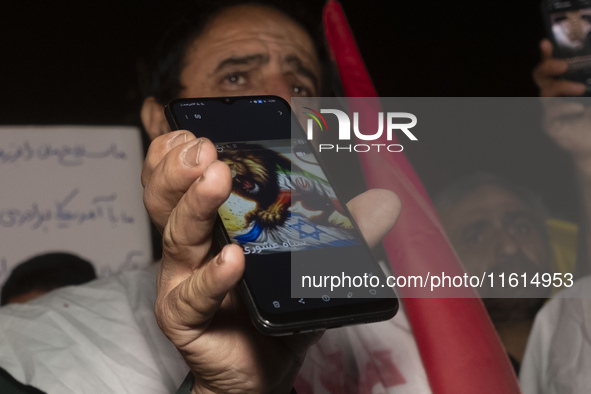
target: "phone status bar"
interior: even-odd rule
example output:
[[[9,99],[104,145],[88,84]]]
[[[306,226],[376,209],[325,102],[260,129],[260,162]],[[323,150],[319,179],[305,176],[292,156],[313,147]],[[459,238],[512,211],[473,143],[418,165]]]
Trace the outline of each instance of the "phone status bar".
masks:
[[[180,107],[184,107],[199,106],[203,106],[206,104],[203,102],[190,102],[186,103],[180,103]]]
[[[253,100],[249,100],[249,103],[254,104],[272,103],[274,103],[277,101],[274,99],[255,99]]]

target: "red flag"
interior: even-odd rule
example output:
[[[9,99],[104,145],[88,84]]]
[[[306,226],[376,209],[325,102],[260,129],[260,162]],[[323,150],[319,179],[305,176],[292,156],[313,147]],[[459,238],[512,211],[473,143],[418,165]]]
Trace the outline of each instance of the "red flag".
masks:
[[[433,393],[438,394],[478,394],[521,393],[512,367],[481,301],[475,294],[464,293],[462,298],[409,298],[418,294],[407,288],[400,291]],[[395,275],[407,275],[418,272],[444,272],[450,275],[463,275],[464,271],[443,233],[438,217],[420,181],[404,155],[400,153],[395,154],[383,150],[377,155],[361,154],[360,158],[368,187],[389,189],[397,193],[402,202],[403,210],[395,228],[383,241]],[[329,0],[324,9],[323,20],[327,39],[340,74],[345,93],[349,97],[377,97],[376,92],[368,75],[341,7],[337,1]]]

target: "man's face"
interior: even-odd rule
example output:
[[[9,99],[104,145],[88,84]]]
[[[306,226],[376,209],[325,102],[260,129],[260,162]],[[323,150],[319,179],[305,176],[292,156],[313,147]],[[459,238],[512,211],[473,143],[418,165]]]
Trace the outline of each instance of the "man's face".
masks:
[[[315,96],[319,94],[320,68],[313,43],[306,31],[284,14],[264,6],[246,5],[231,8],[223,12],[212,21],[188,49],[180,79],[182,86],[181,97],[202,97],[256,95],[268,94],[280,96],[289,102],[291,96]]]
[[[526,273],[529,281],[535,273],[543,273],[550,272],[551,252],[548,240],[533,209],[527,206],[515,195],[502,187],[490,185],[479,188],[467,195],[454,206],[443,210],[440,215],[450,240],[469,274],[481,276],[485,271],[487,276],[492,272],[496,282],[493,290],[500,290],[499,274],[505,273],[505,289],[502,293],[494,292],[505,297],[524,296],[523,292],[517,289],[507,289],[508,277],[511,273],[521,274]],[[481,295],[485,298],[490,290],[482,289]]]

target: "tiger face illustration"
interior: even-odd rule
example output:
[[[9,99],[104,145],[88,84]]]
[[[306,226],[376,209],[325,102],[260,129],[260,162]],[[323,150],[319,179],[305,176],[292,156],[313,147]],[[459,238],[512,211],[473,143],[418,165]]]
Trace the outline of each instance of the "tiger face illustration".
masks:
[[[225,148],[218,154],[218,158],[229,166],[232,174],[233,184],[233,193],[245,199],[255,202],[255,208],[248,212],[244,216],[246,227],[253,221],[266,230],[282,226],[291,212],[306,218],[309,222],[318,224],[335,226],[340,228],[351,229],[352,225],[349,219],[343,215],[343,210],[340,204],[328,182],[304,170],[282,155],[261,145],[245,143],[236,143],[234,148]]]
[[[256,144],[238,144],[236,149],[226,148],[217,156],[230,167],[233,181],[233,192],[246,199],[256,202],[256,208],[246,214],[245,218],[248,224],[253,221],[266,228],[273,228],[282,225],[286,220],[290,203],[290,190],[281,190],[279,180],[279,173],[289,173],[291,169],[291,163],[288,159],[273,151]]]

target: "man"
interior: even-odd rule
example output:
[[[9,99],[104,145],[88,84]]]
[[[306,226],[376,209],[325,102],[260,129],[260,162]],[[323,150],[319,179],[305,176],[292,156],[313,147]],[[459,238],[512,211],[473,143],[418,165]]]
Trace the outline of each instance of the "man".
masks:
[[[243,253],[236,245],[230,245],[208,265],[204,265],[215,212],[230,193],[231,179],[228,167],[215,160],[215,150],[212,144],[182,132],[171,133],[164,117],[162,103],[153,98],[147,98],[142,109],[142,117],[148,133],[154,141],[150,149],[142,178],[146,189],[144,201],[155,222],[163,231],[165,249],[163,255],[156,314],[160,327],[177,347],[193,370],[197,383],[208,389],[227,391],[229,383],[246,385],[254,393],[270,387],[284,391],[290,388],[306,349],[319,336],[309,335],[275,339],[258,335],[243,313],[243,329],[229,333],[222,329],[231,315],[226,313],[240,307],[234,292],[226,296],[241,277],[244,267]],[[278,95],[289,101],[291,96],[314,96],[320,93],[321,69],[314,43],[302,28],[280,12],[261,6],[237,6],[224,11],[212,20],[185,52],[186,65],[180,74],[180,97],[268,94]],[[368,221],[361,229],[371,242],[374,235],[379,237],[394,224],[388,219],[374,227]],[[375,191],[367,195],[368,201],[379,201],[383,196],[393,203],[393,197],[386,191]],[[175,191],[171,201],[154,200],[152,196],[162,194],[162,189]],[[202,261],[188,266],[179,265],[177,261],[186,261],[189,255],[191,260]],[[252,360],[262,361],[261,357],[274,361],[265,367]],[[380,204],[385,210],[376,214],[387,214],[392,204]],[[204,211],[193,202],[212,204]],[[187,303],[179,298],[188,292],[192,301]],[[253,348],[253,338],[265,352]],[[289,366],[289,374],[277,372]],[[215,373],[215,381],[204,380]],[[192,216],[186,211],[197,211]],[[226,371],[221,375],[217,374],[218,370]],[[178,192],[186,190],[185,196]]]
[[[576,282],[573,287],[560,293],[541,310],[535,320],[524,358],[520,381],[525,394],[564,394],[589,392],[591,385],[588,372],[591,355],[589,320],[591,313],[591,306],[589,302],[589,276]],[[589,223],[591,215],[591,112],[588,101],[566,101],[554,99],[546,103],[547,112],[546,129],[559,145],[571,154],[581,193],[581,216],[585,237],[579,237],[584,247],[579,249],[588,260],[590,245]],[[552,44],[547,40],[542,40],[541,45],[542,60],[533,73],[534,79],[540,89],[540,95],[544,97],[579,96],[588,93],[584,84],[570,81],[562,78],[569,67],[566,61],[552,57]],[[588,274],[588,261],[583,259],[587,269]]]
[[[189,384],[194,392],[289,392],[308,348],[320,335],[314,334],[277,338],[263,336],[254,329],[234,289],[244,270],[244,255],[237,245],[227,245],[217,257],[210,254],[211,233],[217,209],[230,193],[231,179],[229,168],[218,160],[213,143],[184,131],[170,132],[163,113],[164,98],[148,97],[144,103],[141,115],[146,130],[153,140],[143,170],[144,202],[154,222],[163,235],[163,256],[157,277],[158,297],[153,293],[150,272],[131,273],[96,282],[90,286],[58,293],[30,305],[28,309],[7,308],[2,311],[5,324],[0,334],[1,365],[18,380],[51,392],[171,392],[187,372],[183,359],[191,371]],[[275,94],[289,100],[290,96],[319,94],[322,81],[321,66],[313,40],[303,27],[284,13],[270,7],[257,5],[241,5],[218,10],[196,27],[179,51],[178,87],[171,97]],[[354,199],[349,206],[369,244],[374,246],[393,225],[401,206],[392,192],[374,189]],[[31,315],[51,340],[51,352],[29,351],[40,332],[30,325]],[[157,323],[176,348],[164,342],[146,306],[155,301]]]
[[[306,349],[317,336],[311,335],[276,339],[261,336],[255,333],[246,316],[242,314],[244,328],[227,333],[224,326],[240,305],[235,293],[228,294],[242,276],[244,259],[241,249],[235,245],[229,245],[207,265],[211,229],[217,209],[230,193],[231,179],[227,165],[217,161],[214,145],[184,132],[170,133],[163,112],[162,104],[149,97],[142,108],[142,116],[147,132],[154,141],[151,145],[142,179],[146,189],[144,200],[147,208],[156,224],[163,232],[164,248],[156,307],[156,316],[162,330],[181,352],[195,374],[197,386],[214,391],[227,391],[237,384],[255,393],[272,389],[285,392],[292,386],[297,368],[302,362]],[[274,94],[289,100],[291,95],[315,95],[319,90],[320,68],[312,40],[301,27],[281,13],[266,7],[237,6],[220,13],[186,51],[186,65],[180,74],[180,97],[267,94]],[[274,361],[263,367],[261,357]],[[161,195],[170,195],[168,202],[161,200]],[[259,349],[252,347],[254,338]]]
[[[507,282],[510,275],[514,273],[520,276],[525,273],[529,278],[551,272],[552,251],[546,228],[546,213],[544,208],[535,196],[527,190],[516,186],[494,175],[481,173],[468,177],[446,187],[435,200],[435,204],[450,240],[469,274],[481,277],[484,273],[493,275],[499,281],[499,274],[505,274]],[[524,354],[528,336],[536,314],[549,294],[550,288],[539,288],[537,293],[532,293],[533,288],[519,286],[514,289],[508,286],[502,288],[499,282],[496,287],[485,287],[478,290],[517,373]]]

